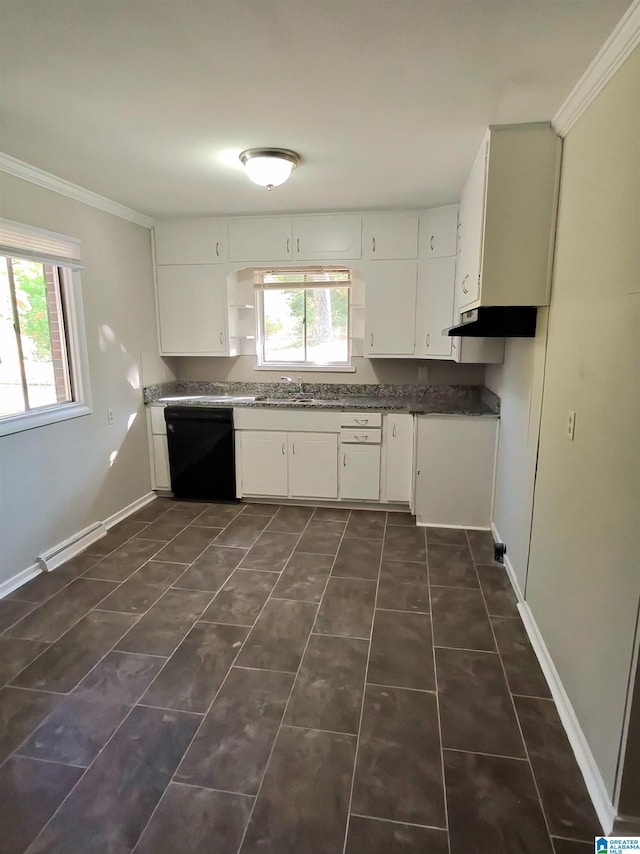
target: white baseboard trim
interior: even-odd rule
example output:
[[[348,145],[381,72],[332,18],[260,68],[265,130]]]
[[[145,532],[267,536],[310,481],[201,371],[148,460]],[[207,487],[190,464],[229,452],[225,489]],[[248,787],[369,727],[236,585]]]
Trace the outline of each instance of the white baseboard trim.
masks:
[[[603,780],[574,710],[528,604],[521,601],[518,606],[524,625],[549,686],[559,714],[600,822],[606,835],[610,834],[615,820],[615,810],[611,802]]]
[[[514,568],[511,563],[507,552],[504,553],[504,566],[511,584],[514,590],[516,596],[519,602],[524,602],[524,594],[520,587],[518,579]],[[504,542],[493,522],[491,525],[491,532],[495,542]]]
[[[416,526],[428,528],[433,527],[450,529],[461,530],[471,530],[486,531],[490,530],[489,526],[458,525],[433,523],[416,520]]]
[[[155,492],[149,492],[115,513],[102,522],[98,522],[72,535],[39,555],[36,563],[17,573],[13,576],[0,584],[0,599],[22,586],[42,572],[49,572],[54,570],[62,564],[81,552],[106,534],[108,530],[157,498]]]
[[[107,531],[114,526],[156,499],[156,492],[149,492],[138,499],[137,499],[119,511],[112,515],[102,522]]]
[[[106,534],[107,530],[103,523],[98,522],[74,534],[37,556],[37,560],[44,572],[50,572],[88,547]]]
[[[33,564],[26,568],[0,584],[0,599],[6,596],[41,573],[43,568],[38,564]]]

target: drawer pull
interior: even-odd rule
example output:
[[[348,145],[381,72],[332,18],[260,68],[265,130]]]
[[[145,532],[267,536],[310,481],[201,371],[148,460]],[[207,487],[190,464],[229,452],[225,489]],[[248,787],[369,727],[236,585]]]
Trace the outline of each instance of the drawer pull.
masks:
[[[368,418],[354,418],[355,422],[360,425],[366,425],[370,422]]]
[[[365,434],[366,435],[358,434],[354,434],[354,438],[359,442],[365,442],[369,440],[369,437]]]

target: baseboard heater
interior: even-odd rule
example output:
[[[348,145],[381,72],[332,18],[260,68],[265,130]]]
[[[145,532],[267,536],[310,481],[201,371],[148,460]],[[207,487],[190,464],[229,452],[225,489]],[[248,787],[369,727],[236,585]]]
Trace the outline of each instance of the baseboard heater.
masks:
[[[37,562],[45,572],[50,572],[107,534],[107,529],[103,522],[97,522],[59,543],[53,548],[44,552],[37,557]]]

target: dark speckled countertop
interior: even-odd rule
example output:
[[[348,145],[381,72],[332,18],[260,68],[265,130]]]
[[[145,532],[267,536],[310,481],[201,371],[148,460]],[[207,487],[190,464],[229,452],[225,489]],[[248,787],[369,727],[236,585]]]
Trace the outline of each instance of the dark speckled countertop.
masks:
[[[312,400],[297,400],[291,397],[291,387],[283,384],[269,383],[215,383],[179,381],[143,389],[145,404],[179,404],[217,407],[224,406],[277,409],[333,410],[348,411],[369,410],[403,412],[414,414],[437,414],[498,417],[500,408],[499,398],[483,386],[366,385],[306,384],[305,392],[314,396]]]

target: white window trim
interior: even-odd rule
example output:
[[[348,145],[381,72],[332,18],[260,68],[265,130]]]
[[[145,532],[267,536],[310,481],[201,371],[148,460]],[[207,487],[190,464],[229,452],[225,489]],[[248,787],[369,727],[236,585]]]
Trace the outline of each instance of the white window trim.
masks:
[[[263,287],[256,285],[256,338],[257,362],[253,369],[259,371],[269,371],[278,373],[283,370],[291,371],[323,373],[329,372],[342,373],[356,373],[356,368],[352,363],[352,316],[352,299],[353,279],[343,284],[349,288],[348,305],[348,360],[342,363],[283,362],[263,361],[264,345],[263,337],[264,323],[264,305],[263,294],[266,289],[286,289],[292,285],[285,284]],[[300,285],[299,289],[312,289],[323,286],[322,283],[315,283],[311,281]],[[291,271],[283,267],[282,272],[287,273]],[[341,287],[340,283],[336,283],[333,287]]]
[[[61,276],[61,286],[64,290],[66,317],[65,327],[75,401],[56,404],[31,410],[26,412],[0,417],[0,436],[5,436],[91,414],[93,410],[89,377],[89,367],[85,328],[80,276],[79,270],[65,266],[63,260],[47,259],[46,263],[60,264]],[[12,257],[21,253],[15,252]]]

